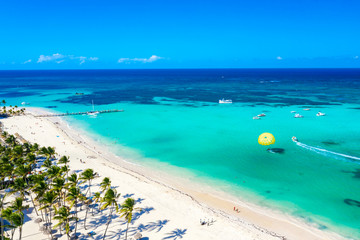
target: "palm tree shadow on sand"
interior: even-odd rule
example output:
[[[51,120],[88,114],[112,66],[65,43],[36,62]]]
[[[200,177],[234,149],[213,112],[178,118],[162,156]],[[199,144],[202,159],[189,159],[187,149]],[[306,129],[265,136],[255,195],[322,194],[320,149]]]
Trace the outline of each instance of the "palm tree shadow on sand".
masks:
[[[159,220],[155,222],[151,222],[145,225],[143,224],[139,224],[138,227],[134,227],[129,230],[129,233],[134,234],[137,232],[142,232],[147,231],[149,232],[154,231],[158,232],[162,230],[162,228],[170,221],[166,219],[164,220]]]
[[[186,233],[187,229],[175,229],[175,230],[169,233],[167,233],[168,236],[163,238],[163,240],[168,239],[170,239],[175,240],[179,238],[183,238],[183,237]]]

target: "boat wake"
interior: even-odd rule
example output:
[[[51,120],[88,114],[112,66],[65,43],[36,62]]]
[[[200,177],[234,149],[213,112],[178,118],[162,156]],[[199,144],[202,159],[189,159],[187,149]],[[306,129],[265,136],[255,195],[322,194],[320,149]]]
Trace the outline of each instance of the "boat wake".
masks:
[[[332,156],[339,160],[339,157],[343,158],[340,160],[345,160],[343,159],[349,160],[352,162],[356,161],[356,162],[360,161],[360,157],[353,156],[344,154],[331,151],[317,147],[310,146],[300,142],[295,142],[297,145],[304,148],[317,153],[320,154],[327,156]],[[359,163],[360,165],[360,162]]]

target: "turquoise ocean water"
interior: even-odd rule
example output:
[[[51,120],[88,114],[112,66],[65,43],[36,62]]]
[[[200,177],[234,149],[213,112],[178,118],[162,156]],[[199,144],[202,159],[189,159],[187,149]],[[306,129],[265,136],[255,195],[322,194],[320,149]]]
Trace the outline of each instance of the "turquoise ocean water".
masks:
[[[360,239],[360,95],[360,70],[327,70],[323,69],[273,70],[256,69],[252,70],[127,70],[71,71],[0,71],[0,98],[5,98],[9,104],[18,105],[22,102],[60,112],[93,110],[90,102],[94,101],[96,109],[121,108],[126,110],[122,113],[102,114],[96,117],[80,116],[64,118],[71,123],[82,128],[118,154],[151,167],[156,167],[159,162],[178,167],[178,174],[182,175],[181,168],[190,171],[193,179],[212,187],[247,199],[262,206],[273,207],[300,218],[322,229],[335,231],[351,238]],[[257,139],[262,132],[270,132],[276,137],[276,143],[271,147],[283,149],[283,153],[270,153],[266,151],[267,147],[258,144]],[[218,104],[218,98],[232,98],[234,104]],[[264,112],[266,117],[254,121],[251,117]],[[300,113],[305,118],[294,118],[291,110]],[[291,136],[296,136],[302,144],[298,145],[291,141]],[[318,110],[327,114],[322,117],[315,116]],[[82,91],[85,95],[74,95]]]

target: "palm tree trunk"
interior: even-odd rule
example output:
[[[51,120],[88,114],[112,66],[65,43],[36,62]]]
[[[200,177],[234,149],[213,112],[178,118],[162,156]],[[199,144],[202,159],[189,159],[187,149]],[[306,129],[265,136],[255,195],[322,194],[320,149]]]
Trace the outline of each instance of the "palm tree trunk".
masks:
[[[33,198],[31,194],[31,191],[29,194],[34,207],[35,211],[37,215],[38,217],[39,215],[35,205]]]
[[[113,206],[111,206],[110,213],[106,228],[104,233],[103,240],[105,240],[106,233],[109,225],[111,221],[112,214],[113,208]]]
[[[77,224],[78,220],[77,215],[78,217],[77,208],[77,201],[75,201],[75,212],[76,216],[75,225],[75,231],[74,236],[75,234],[75,240],[76,238]]]
[[[13,240],[14,235],[15,231],[15,229],[13,229],[12,232],[11,240]]]
[[[4,240],[4,229],[3,224],[4,226],[3,218],[1,218],[1,239]]]
[[[89,204],[87,204],[85,217],[84,222],[84,229],[87,230],[86,227],[86,221],[89,208]]]
[[[4,226],[3,228],[4,222],[2,217],[1,220],[1,239],[4,240]],[[0,212],[1,213],[3,209],[3,205],[5,198],[6,195],[4,195],[1,200],[0,207],[1,205]]]
[[[1,227],[0,225],[1,229],[1,239],[4,240],[4,226],[3,228],[4,224],[3,218],[1,218]],[[2,207],[1,207],[0,211],[2,212]],[[2,206],[2,202],[1,205]]]
[[[51,219],[51,208],[49,208],[50,218],[49,222],[50,230],[51,239],[53,239],[52,231],[51,224],[52,226]]]
[[[127,240],[128,227],[130,222],[128,220],[127,227],[125,236],[125,240]]]
[[[40,213],[41,211],[42,220],[45,221],[44,215],[43,214],[43,210],[41,208]],[[41,207],[41,202],[40,204],[40,209]]]
[[[48,224],[49,222],[48,217],[47,208],[45,208],[45,223]]]
[[[20,237],[19,235],[19,240],[21,240],[22,236],[22,226],[19,227],[19,231]]]

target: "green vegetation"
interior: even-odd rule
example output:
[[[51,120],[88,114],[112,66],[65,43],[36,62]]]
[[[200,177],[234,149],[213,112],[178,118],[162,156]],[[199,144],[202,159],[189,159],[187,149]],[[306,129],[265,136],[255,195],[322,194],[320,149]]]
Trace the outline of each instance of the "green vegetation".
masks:
[[[80,219],[78,217],[78,207],[85,206],[86,213],[84,219],[84,228],[86,229],[86,220],[89,209],[94,215],[94,209],[98,212],[102,210],[108,209],[108,219],[103,237],[105,239],[107,230],[111,222],[112,216],[115,214],[125,218],[127,225],[125,240],[127,237],[127,232],[128,226],[132,219],[133,212],[142,210],[135,207],[135,203],[134,199],[129,198],[120,206],[118,199],[120,195],[111,186],[111,180],[106,177],[101,182],[99,192],[92,193],[91,188],[92,181],[98,176],[92,169],[87,169],[80,173],[73,173],[69,175],[70,170],[69,163],[69,157],[64,156],[58,159],[55,158],[56,154],[55,149],[51,147],[41,147],[37,144],[29,144],[31,143],[20,144],[16,138],[6,132],[2,132],[1,136],[2,144],[0,142],[0,200],[1,240],[10,239],[12,240],[16,231],[18,231],[20,240],[22,236],[22,228],[24,224],[24,213],[29,206],[33,207],[38,218],[37,221],[42,223],[41,229],[46,233],[50,234],[52,240],[54,229],[58,229],[61,234],[66,234],[69,240],[76,238],[77,225]],[[80,187],[81,184],[87,184],[83,188]],[[95,209],[98,204],[102,206]]]
[[[11,116],[20,115],[24,114],[25,110],[25,108],[23,108],[19,109],[17,105],[13,106],[11,105],[8,107],[4,106],[6,105],[6,101],[4,100],[3,99],[0,103],[0,117],[7,117]]]

